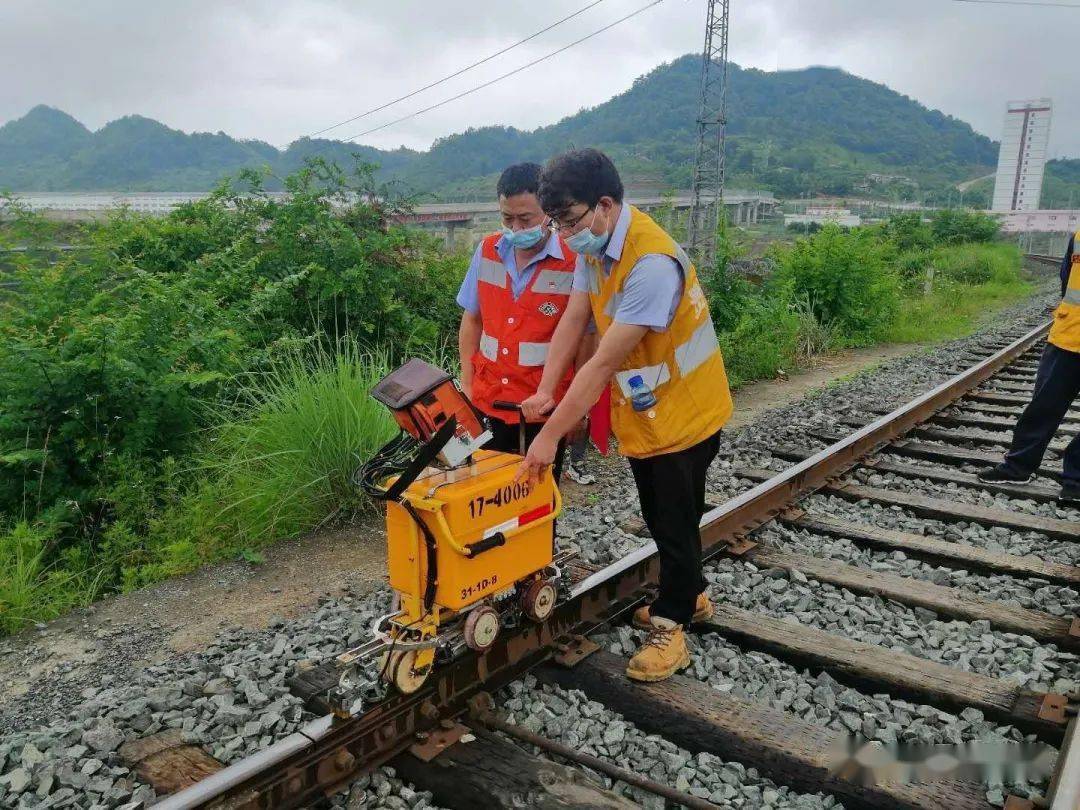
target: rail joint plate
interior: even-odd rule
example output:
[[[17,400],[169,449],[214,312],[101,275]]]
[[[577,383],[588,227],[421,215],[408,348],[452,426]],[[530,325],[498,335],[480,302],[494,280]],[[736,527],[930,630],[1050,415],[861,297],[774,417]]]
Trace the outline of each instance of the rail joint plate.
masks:
[[[568,668],[574,667],[594,652],[600,649],[599,645],[582,635],[574,635],[559,641],[556,645],[557,652],[552,659],[561,666]]]
[[[1040,703],[1037,715],[1039,719],[1050,722],[1065,724],[1066,720],[1066,710],[1068,706],[1068,699],[1063,695],[1049,693],[1045,695]]]
[[[445,727],[441,725],[429,732],[421,732],[417,734],[417,741],[410,746],[409,750],[411,754],[425,762],[430,762],[449,747],[462,740],[466,735],[471,733],[467,727],[459,723],[451,722]]]

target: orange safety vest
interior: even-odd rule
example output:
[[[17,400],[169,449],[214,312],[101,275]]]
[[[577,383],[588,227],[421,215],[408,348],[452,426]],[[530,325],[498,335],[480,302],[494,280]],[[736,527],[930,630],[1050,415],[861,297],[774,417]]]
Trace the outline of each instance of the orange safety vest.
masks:
[[[1054,312],[1054,319],[1047,341],[1065,351],[1080,352],[1080,230],[1074,235],[1074,246],[1065,294],[1061,302]]]
[[[483,412],[508,423],[518,423],[519,417],[516,412],[495,410],[492,404],[497,400],[519,403],[536,392],[539,386],[553,333],[568,305],[572,288],[576,255],[559,239],[562,258],[547,256],[536,264],[529,284],[515,301],[509,275],[496,248],[501,235],[495,232],[482,240],[478,284],[480,311],[483,328],[479,349],[472,358],[474,373],[472,392],[474,404]],[[560,401],[572,381],[573,371],[569,369],[555,390],[556,401]]]

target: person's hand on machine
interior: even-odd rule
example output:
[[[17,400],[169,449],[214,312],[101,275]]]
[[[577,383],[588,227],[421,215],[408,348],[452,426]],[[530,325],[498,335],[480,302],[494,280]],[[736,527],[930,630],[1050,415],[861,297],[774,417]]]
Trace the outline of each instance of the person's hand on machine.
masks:
[[[537,391],[536,393],[524,400],[521,404],[521,411],[524,415],[527,422],[538,422],[543,420],[555,407],[556,403],[552,395],[543,391]]]
[[[538,482],[545,468],[549,467],[554,463],[558,444],[558,438],[552,438],[542,429],[529,447],[515,477],[515,483],[527,480],[534,485]]]

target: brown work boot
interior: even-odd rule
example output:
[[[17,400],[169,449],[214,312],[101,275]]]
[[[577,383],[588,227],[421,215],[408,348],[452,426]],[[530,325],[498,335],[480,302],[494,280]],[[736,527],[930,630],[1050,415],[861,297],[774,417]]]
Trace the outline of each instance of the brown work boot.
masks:
[[[682,626],[660,616],[653,618],[651,630],[646,640],[631,659],[625,673],[633,680],[651,682],[664,680],[690,664],[691,660]]]
[[[691,622],[702,622],[714,616],[714,607],[704,591],[697,597]],[[650,607],[647,605],[637,609],[634,613],[632,623],[637,629],[652,630]]]

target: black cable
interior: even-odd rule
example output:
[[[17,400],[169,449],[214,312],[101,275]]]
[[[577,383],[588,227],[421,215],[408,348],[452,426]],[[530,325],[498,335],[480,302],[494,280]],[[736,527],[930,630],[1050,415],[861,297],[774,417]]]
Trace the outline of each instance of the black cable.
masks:
[[[348,137],[344,140],[352,141],[431,111],[490,86],[500,81],[547,60],[624,22],[663,2],[663,0],[653,0],[653,1],[615,21],[548,54],[474,87],[422,109],[380,125]]]
[[[368,110],[358,115],[302,137],[312,138],[385,109],[444,83],[520,46],[568,21],[601,3],[605,0],[595,0],[586,6],[532,34],[442,78],[385,103]]]

